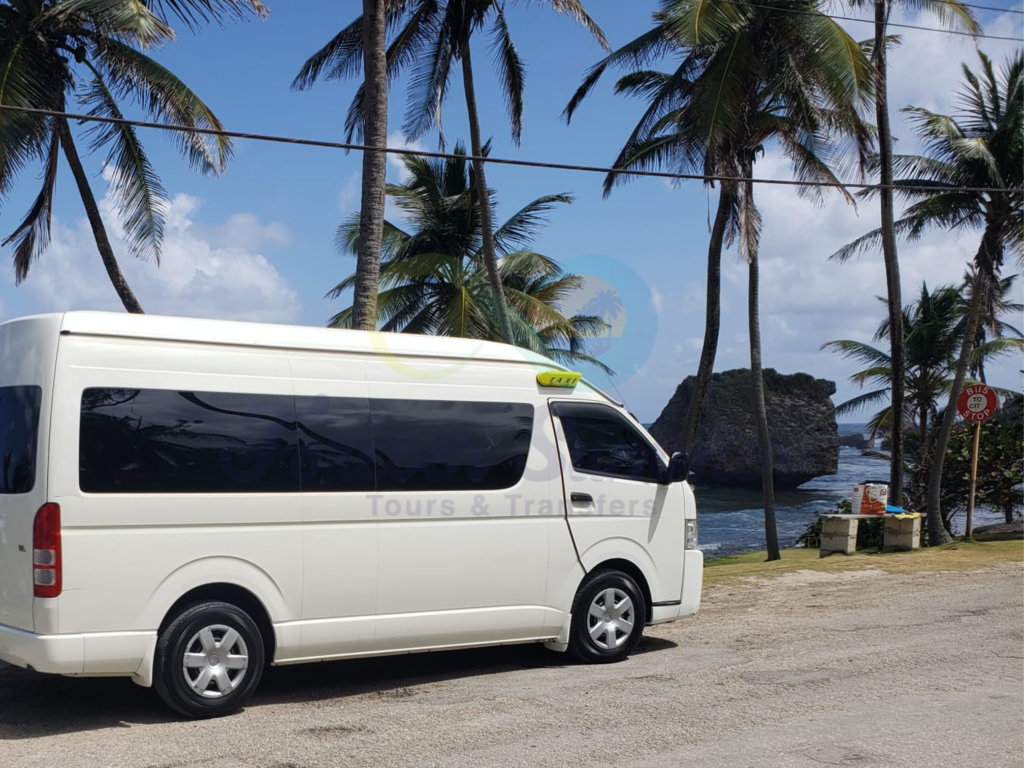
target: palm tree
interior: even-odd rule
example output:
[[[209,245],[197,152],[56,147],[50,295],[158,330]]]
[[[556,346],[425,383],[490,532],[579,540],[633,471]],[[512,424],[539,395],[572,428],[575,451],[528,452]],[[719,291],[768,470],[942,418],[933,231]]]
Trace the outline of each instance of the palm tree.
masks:
[[[892,140],[889,117],[887,83],[887,48],[890,42],[887,27],[893,7],[930,10],[948,28],[978,33],[981,29],[970,10],[956,0],[848,0],[851,7],[860,8],[871,3],[874,9],[874,38],[870,47],[875,73],[875,106],[878,140],[878,161],[879,181],[883,188],[879,192],[882,236],[880,242],[886,274],[889,320],[891,326],[890,343],[895,369],[892,384],[892,404],[898,410],[902,410],[904,397],[902,368],[905,355],[903,330],[900,324],[903,307],[898,256],[894,223]],[[903,464],[896,458],[903,454],[903,425],[896,421],[891,438],[894,458],[890,465],[890,492],[892,505],[901,505]]]
[[[987,284],[987,291],[983,299],[983,306],[975,342],[975,352],[990,339],[999,340],[1007,338],[1019,340],[1024,338],[1023,331],[999,319],[1007,315],[1024,312],[1024,305],[1011,299],[1015,277],[1011,275]],[[958,311],[965,319],[968,315],[972,298],[971,291],[976,282],[973,269],[969,269],[964,279],[964,290],[958,294],[960,302]],[[972,358],[968,373],[979,382],[986,382],[985,358],[976,356]]]
[[[402,160],[410,177],[401,185],[387,185],[387,193],[403,213],[409,229],[385,220],[384,225],[378,316],[381,330],[498,340],[502,338],[482,256],[483,224],[473,165],[468,164],[462,145],[455,145],[455,158],[442,161],[409,156]],[[607,325],[596,315],[564,317],[559,309],[564,300],[583,286],[583,278],[563,272],[554,261],[528,249],[550,210],[573,200],[569,195],[555,194],[532,201],[494,231],[494,241],[500,255],[499,270],[511,315],[515,343],[566,363],[590,363],[605,371],[609,369],[587,353],[586,340],[603,332]],[[360,234],[358,213],[353,215],[337,232],[336,245],[340,254],[358,254]],[[327,325],[345,329],[353,325],[352,306],[336,314]],[[357,275],[350,275],[327,294],[333,299],[354,286]]]
[[[941,416],[940,403],[947,399],[953,385],[956,360],[966,329],[970,284],[959,286],[943,286],[930,291],[923,283],[917,301],[903,310],[902,325],[906,333],[905,388],[906,395],[902,420],[908,440],[902,460],[911,468],[911,482],[907,489],[912,506],[923,505],[936,426]],[[851,376],[850,381],[861,388],[872,387],[869,391],[836,406],[836,416],[846,416],[872,405],[884,405],[869,421],[869,437],[873,440],[881,434],[891,435],[895,419],[890,397],[894,372],[890,355],[885,349],[855,340],[840,340],[824,343],[821,348],[839,352],[845,358],[857,361],[867,366]],[[998,318],[1005,313],[1018,311],[1017,306],[1006,298],[1013,289],[1014,277],[1004,278],[999,313],[991,321],[1006,338],[997,338],[975,345],[972,355],[972,367],[981,367],[984,363],[1009,352],[1021,350],[1024,337]],[[875,342],[888,341],[891,325],[886,316],[873,337]],[[879,297],[880,302],[887,305],[887,299]]]
[[[441,113],[455,62],[461,64],[475,174],[481,204],[483,255],[488,281],[495,296],[493,304],[503,338],[510,343],[514,337],[511,317],[507,310],[497,262],[492,212],[488,196],[471,51],[473,33],[490,25],[495,66],[510,119],[512,139],[518,145],[522,134],[525,66],[512,39],[504,13],[504,3],[497,0],[392,0],[388,10],[391,29],[395,30],[387,54],[388,79],[394,79],[407,68],[412,67],[404,134],[414,140],[436,126],[443,146]],[[361,22],[357,19],[308,59],[293,82],[293,88],[304,89],[323,76],[329,79],[347,79],[356,73],[362,45]],[[591,32],[603,47],[608,48],[603,32],[585,11],[580,0],[546,0],[554,11],[570,16]],[[346,139],[363,138],[366,128],[365,87],[359,88],[346,119]]]
[[[780,557],[775,529],[772,448],[768,427],[762,370],[759,319],[759,248],[761,225],[751,181],[756,160],[770,144],[790,157],[799,180],[839,184],[830,163],[841,158],[844,148],[836,143],[847,136],[862,158],[866,156],[870,135],[857,113],[871,98],[871,68],[863,52],[842,28],[819,9],[817,0],[774,0],[758,5],[735,4],[726,0],[663,0],[654,28],[592,67],[565,111],[569,119],[609,66],[643,66],[673,52],[682,61],[672,74],[640,69],[618,80],[617,91],[645,97],[649,106],[617,158],[614,167],[626,169],[607,176],[605,194],[636,170],[656,167],[730,177],[722,186],[709,248],[707,313],[704,346],[683,442],[691,444],[714,363],[720,320],[720,265],[722,248],[736,242],[749,267],[748,310],[754,409],[758,425],[769,560]],[[815,196],[817,187],[801,190]]]
[[[14,0],[0,7],[0,105],[64,111],[69,101],[79,99],[96,117],[123,118],[120,101],[136,102],[154,119],[184,127],[223,128],[210,108],[176,76],[139,50],[175,39],[167,18],[175,17],[190,27],[252,12],[263,16],[267,9],[257,0]],[[19,284],[49,245],[51,217],[60,157],[62,151],[74,177],[107,274],[127,311],[139,313],[143,311],[119,268],[67,118],[3,110],[0,115],[0,197],[7,195],[19,174],[36,159],[43,160],[42,187],[28,214],[2,245],[12,245],[16,280]],[[111,185],[131,253],[160,261],[167,196],[133,127],[123,124],[102,124],[85,131],[91,152],[108,148],[106,163],[112,172]],[[178,133],[178,145],[194,169],[211,174],[222,172],[231,153],[231,143],[225,138],[210,140],[197,134]]]
[[[982,238],[972,264],[971,300],[949,400],[952,404],[961,393],[987,299],[996,283],[1007,251],[1024,264],[1024,148],[1024,52],[1018,50],[997,74],[989,58],[979,51],[982,69],[980,78],[964,63],[964,83],[959,95],[960,113],[956,116],[941,115],[919,107],[906,108],[925,147],[923,155],[894,157],[894,169],[906,177],[896,182],[896,191],[911,203],[894,226],[895,234],[913,240],[934,229],[982,229]],[[956,415],[956,408],[946,408],[934,446],[934,456],[929,473],[926,510],[929,539],[933,545],[947,542],[949,537],[942,524],[940,500],[944,456]],[[833,257],[842,261],[876,246],[882,233],[876,229],[839,250]]]
[[[376,314],[376,303],[383,229],[387,156],[382,152],[364,151],[362,158],[362,176],[360,214],[360,247],[357,259],[353,327],[372,331]],[[387,36],[386,13],[387,0],[363,0],[363,53],[365,77],[365,116],[364,141],[369,147],[387,148],[388,96],[386,53]]]
[[[939,403],[948,398],[958,351],[965,333],[970,297],[970,283],[959,286],[944,286],[931,290],[923,283],[917,300],[903,311],[902,324],[906,337],[904,424],[922,439],[933,431],[939,415]],[[859,361],[868,367],[850,376],[850,381],[860,387],[873,386],[872,390],[836,406],[835,413],[840,417],[852,414],[869,405],[884,405],[869,421],[869,438],[874,439],[881,434],[891,435],[894,409],[891,404],[891,380],[894,373],[890,352],[857,340],[838,340],[824,343],[820,349],[838,352],[845,358]],[[972,368],[977,371],[986,362],[1020,347],[1024,335],[999,319],[1002,315],[1020,310],[1020,305],[1007,300],[1016,280],[1013,275],[1001,280],[1002,292],[999,301],[999,314],[991,319],[992,325],[999,328],[1000,337],[976,344],[972,356]],[[891,325],[886,316],[873,337],[875,343],[889,340]],[[886,297],[878,297],[880,302],[887,305]]]

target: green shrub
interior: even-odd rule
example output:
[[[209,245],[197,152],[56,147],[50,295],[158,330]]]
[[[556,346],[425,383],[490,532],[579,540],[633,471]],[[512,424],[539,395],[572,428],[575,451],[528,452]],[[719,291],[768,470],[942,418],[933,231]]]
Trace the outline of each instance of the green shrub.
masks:
[[[842,500],[833,509],[815,513],[815,518],[798,538],[795,546],[810,548],[819,548],[821,543],[822,521],[822,516],[837,514],[852,514],[852,503],[848,500]],[[881,549],[883,544],[884,526],[884,517],[879,515],[877,520],[860,520],[858,529],[856,546],[858,550],[865,549]]]

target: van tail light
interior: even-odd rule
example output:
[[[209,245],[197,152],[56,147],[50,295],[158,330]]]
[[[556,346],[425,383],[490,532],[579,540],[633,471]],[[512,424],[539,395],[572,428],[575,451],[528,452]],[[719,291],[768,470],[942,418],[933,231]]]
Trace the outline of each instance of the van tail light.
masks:
[[[33,566],[34,596],[38,598],[54,598],[60,596],[62,589],[62,559],[60,506],[55,503],[45,503],[38,511],[35,517],[33,532]]]

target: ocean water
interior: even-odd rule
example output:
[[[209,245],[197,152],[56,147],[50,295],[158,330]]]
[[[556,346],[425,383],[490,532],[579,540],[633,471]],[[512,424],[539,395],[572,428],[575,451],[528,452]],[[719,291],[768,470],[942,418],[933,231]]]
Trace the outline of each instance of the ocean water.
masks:
[[[794,490],[776,493],[776,514],[779,539],[781,547],[790,547],[813,519],[815,512],[830,511],[841,500],[851,498],[855,484],[873,481],[888,483],[889,467],[885,460],[863,456],[861,449],[840,447],[837,475],[818,477]],[[698,486],[694,488],[697,502],[700,547],[709,558],[765,548],[763,508],[759,489]],[[979,508],[975,514],[975,525],[1002,522],[1002,515]],[[866,425],[843,423],[839,425],[839,436],[866,432]]]

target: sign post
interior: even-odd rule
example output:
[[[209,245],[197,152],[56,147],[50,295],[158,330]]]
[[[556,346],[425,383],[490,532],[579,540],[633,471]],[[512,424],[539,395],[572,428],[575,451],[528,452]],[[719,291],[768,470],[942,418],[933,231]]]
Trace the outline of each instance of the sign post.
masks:
[[[970,540],[973,536],[973,515],[975,503],[978,457],[980,446],[981,423],[993,415],[998,406],[998,399],[994,391],[984,384],[969,386],[960,395],[957,402],[958,413],[967,421],[975,424],[970,476],[970,488],[965,530],[965,537]]]

